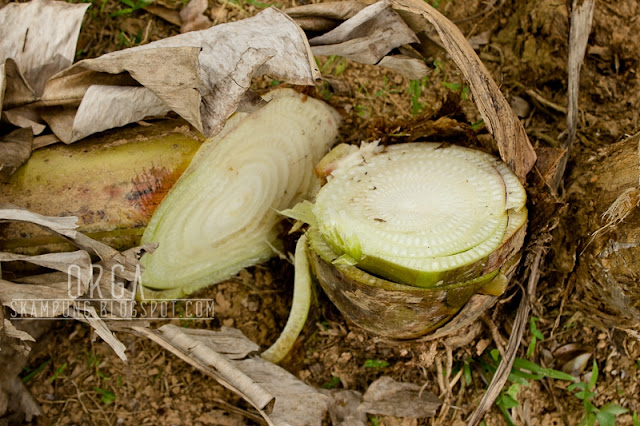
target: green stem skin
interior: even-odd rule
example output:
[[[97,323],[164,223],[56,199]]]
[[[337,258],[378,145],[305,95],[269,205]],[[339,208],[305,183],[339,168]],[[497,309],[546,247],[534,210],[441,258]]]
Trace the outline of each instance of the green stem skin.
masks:
[[[290,351],[303,328],[308,316],[311,303],[312,294],[311,285],[311,277],[309,269],[309,263],[306,251],[307,241],[307,237],[302,235],[297,243],[295,253],[295,266],[294,289],[293,301],[288,320],[281,334],[275,343],[269,348],[261,354],[262,358],[274,363],[279,363]]]
[[[357,262],[357,266],[361,269],[390,280],[396,282],[423,288],[439,287],[475,279],[493,272],[501,268],[522,246],[526,232],[526,224],[527,210],[523,209],[519,212],[509,212],[509,222],[502,242],[498,248],[488,256],[472,263],[458,268],[436,272],[423,271],[401,266],[394,263],[378,257],[365,255]],[[324,242],[328,244],[334,252],[343,254],[340,249],[323,238]]]
[[[183,120],[167,120],[147,126],[128,127],[100,134],[70,145],[58,144],[36,150],[28,161],[15,172],[8,182],[0,184],[0,203],[10,203],[47,216],[78,216],[78,230],[121,251],[137,245],[144,229],[158,205],[186,168],[201,144],[199,137]],[[33,225],[11,223],[0,225],[0,250],[32,255],[67,250],[72,246],[63,239]]]
[[[307,234],[309,241],[308,254],[312,270],[319,283],[330,299],[349,320],[368,331],[378,335],[395,339],[409,339],[419,337],[441,326],[454,316],[471,297],[485,286],[491,287],[493,279],[503,279],[498,270],[470,281],[429,288],[422,288],[395,283],[372,275],[354,266],[337,265],[332,262],[338,257],[325,242],[316,229],[310,228]]]

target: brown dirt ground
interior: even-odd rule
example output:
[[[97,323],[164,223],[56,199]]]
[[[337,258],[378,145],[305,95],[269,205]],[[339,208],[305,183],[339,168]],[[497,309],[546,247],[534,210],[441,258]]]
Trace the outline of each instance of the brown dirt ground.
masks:
[[[62,322],[39,343],[44,350],[30,360],[29,369],[43,368],[27,385],[46,412],[42,424],[197,424],[240,425],[260,422],[254,411],[238,397],[147,340],[119,333],[131,360],[126,365],[82,323]],[[323,295],[315,316],[285,367],[311,385],[363,390],[381,374],[421,385],[447,402],[436,418],[419,420],[370,418],[371,424],[403,425],[426,424],[461,424],[477,405],[487,384],[479,373],[479,361],[495,346],[504,346],[511,330],[519,295],[516,281],[493,311],[469,331],[471,339],[458,347],[454,341],[389,343],[368,334],[346,322]],[[521,118],[535,146],[558,146],[558,137],[565,128],[567,73],[566,69],[568,22],[566,2],[558,0],[520,1],[436,0],[439,10],[458,24],[466,36],[479,40],[478,53]],[[420,105],[412,103],[408,80],[388,70],[320,57],[323,72],[339,82],[331,86],[319,85],[314,92],[342,110],[346,118],[342,134],[345,141],[369,140],[390,133],[410,133],[415,127],[414,119],[435,116],[442,105],[448,106],[441,112],[469,124],[478,122],[480,116],[464,90],[464,81],[442,50],[427,60],[433,71],[421,83]],[[639,130],[640,80],[636,72],[640,58],[640,4],[632,0],[598,2],[581,80],[579,128],[575,159]],[[600,368],[595,406],[614,401],[631,411],[618,417],[618,424],[633,424],[630,412],[640,412],[640,343],[605,329],[599,329],[569,303],[560,313],[564,284],[549,270],[544,270],[532,311],[545,338],[538,344],[531,360],[545,366],[561,369],[566,361],[554,355],[562,345],[573,344],[590,352]],[[285,262],[275,260],[240,273],[237,278],[194,295],[215,299],[216,317],[212,322],[181,323],[196,327],[235,326],[264,348],[274,341],[286,321],[291,298],[292,267]],[[126,7],[118,1],[94,1],[85,18],[78,48],[78,60],[177,34],[179,28],[141,9],[115,18],[109,15]],[[514,415],[518,424],[576,425],[584,413],[581,403],[559,380],[541,380],[521,389]],[[260,11],[251,0],[209,0],[208,12],[219,23],[246,18]],[[484,417],[488,425],[506,424],[496,406]],[[470,363],[473,378],[469,383],[457,374],[464,362]],[[382,368],[364,368],[367,359],[385,360],[389,365]],[[527,330],[519,355],[523,357],[532,336]],[[264,89],[275,82],[267,78],[256,82],[256,89]],[[468,126],[450,135],[453,139],[470,135]],[[159,2],[177,10],[183,3],[177,0]],[[293,0],[278,3],[285,7],[297,5]],[[626,346],[629,356],[621,355],[621,345]],[[479,130],[479,139],[486,139],[486,132]]]

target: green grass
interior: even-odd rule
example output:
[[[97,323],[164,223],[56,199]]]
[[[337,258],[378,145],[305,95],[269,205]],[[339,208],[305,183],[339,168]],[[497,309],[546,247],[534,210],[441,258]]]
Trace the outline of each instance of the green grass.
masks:
[[[420,100],[422,94],[422,90],[425,88],[428,78],[426,77],[420,80],[410,80],[409,87],[409,94],[411,98],[411,104],[412,106],[411,111],[413,115],[417,115],[425,110],[425,106]]]
[[[600,426],[614,426],[616,423],[616,416],[627,413],[628,409],[622,407],[614,403],[608,403],[599,408],[594,405],[592,401],[597,394],[596,384],[599,374],[598,363],[594,360],[592,365],[591,376],[588,383],[582,382],[574,383],[568,387],[568,391],[572,392],[577,390],[574,396],[583,401],[584,409],[585,413],[578,426],[593,426],[597,423]]]
[[[461,99],[465,100],[468,99],[470,91],[469,87],[465,85],[461,85],[460,83],[452,83],[445,81],[441,83],[444,87],[450,90],[459,94],[461,98]]]
[[[67,363],[65,362],[64,364],[55,370],[53,374],[49,379],[49,383],[53,383],[66,369],[67,367]]]
[[[383,360],[373,359],[367,359],[363,365],[364,368],[382,368],[386,367],[390,364],[389,363]]]
[[[533,315],[530,319],[530,331],[532,336],[531,341],[528,347],[527,352],[527,358],[531,358],[535,350],[536,345],[538,340],[544,340],[544,335],[537,328],[536,323],[539,319]]]
[[[366,114],[368,110],[368,108],[359,104],[357,104],[354,108],[355,112],[361,117],[364,117]]]
[[[478,120],[480,121],[475,122],[470,125],[470,128],[475,131],[477,131],[481,129],[485,126],[485,124],[483,120]]]
[[[94,389],[100,396],[101,398],[101,402],[106,405],[109,405],[116,401],[116,397],[114,393],[112,391],[95,386]]]
[[[511,371],[508,377],[509,386],[502,390],[500,394],[496,400],[496,404],[504,416],[506,423],[510,426],[516,425],[509,411],[520,404],[517,398],[519,392],[523,386],[529,386],[531,381],[539,380],[546,378],[576,382],[576,378],[561,371],[556,370],[543,367],[527,359],[516,357]],[[485,381],[489,382],[495,373],[501,361],[501,357],[498,349],[494,349],[489,352],[489,355],[479,359],[479,364],[481,373],[484,377]]]
[[[336,376],[332,376],[331,380],[328,382],[322,385],[322,388],[327,389],[332,389],[339,388],[337,387],[341,384],[340,377]]]
[[[28,367],[24,367],[23,371],[23,375],[21,379],[24,384],[25,384],[32,380],[48,366],[48,364],[52,362],[52,359],[48,359],[40,364],[39,366],[34,369],[32,369]]]
[[[121,0],[119,1],[128,7],[112,13],[111,12],[110,17],[117,17],[123,15],[130,14],[138,10],[151,5],[154,1],[136,0],[137,1],[129,0]]]

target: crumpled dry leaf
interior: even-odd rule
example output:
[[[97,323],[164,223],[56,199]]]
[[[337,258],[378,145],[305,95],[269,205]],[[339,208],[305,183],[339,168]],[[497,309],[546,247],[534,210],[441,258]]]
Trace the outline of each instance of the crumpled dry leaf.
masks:
[[[111,347],[121,360],[127,362],[127,357],[125,353],[126,348],[123,343],[119,341],[107,326],[105,322],[100,318],[93,306],[81,305],[76,304],[69,309],[69,316],[88,323],[92,326],[96,333]]]
[[[418,419],[422,418],[433,417],[442,403],[435,395],[425,391],[421,391],[421,387],[416,384],[398,382],[387,376],[383,376],[371,383],[363,396],[360,392],[349,390],[322,390],[324,394],[331,396],[332,401],[328,411],[333,425],[338,426],[363,426],[367,424],[367,414]]]
[[[28,363],[24,348],[29,347],[25,340],[21,342],[23,347],[17,348],[11,341],[16,339],[6,339],[0,326],[0,377],[3,377],[0,381],[0,423],[13,420],[14,423],[31,422],[34,416],[42,415],[42,411],[18,375]],[[51,321],[21,321],[17,327],[10,326],[22,337],[24,333],[34,338],[38,339],[49,330],[51,325]],[[3,310],[0,308],[0,324],[4,324],[6,329],[7,320],[3,318]]]
[[[329,407],[329,415],[332,426],[367,426],[367,414],[363,411],[359,410],[362,400],[362,393],[354,390],[339,389],[341,390],[332,389],[321,391],[331,397],[331,403]]]
[[[411,79],[419,79],[424,77],[429,70],[422,58],[403,55],[385,56],[394,49],[410,43],[418,43],[419,39],[413,31],[391,7],[388,0],[383,0],[368,6],[364,3],[351,1],[314,4],[287,9],[286,11],[303,28],[308,31],[329,31],[324,34],[311,38],[309,42],[315,55],[339,55],[361,63],[376,64],[393,69]]]
[[[66,237],[75,238],[77,234],[75,230],[78,226],[76,217],[54,217],[44,216],[13,205],[0,203],[0,222],[7,220],[33,223],[43,227]]]
[[[32,150],[33,138],[33,134],[31,128],[24,128],[15,130],[5,135],[0,136],[0,180],[4,181],[21,165],[29,158]]]
[[[41,94],[46,81],[54,74],[70,66],[73,62],[78,35],[84,14],[89,4],[75,4],[59,1],[34,0],[27,3],[9,3],[0,10],[0,63],[4,63],[7,58],[11,58],[15,60],[19,68],[37,95]]]
[[[224,328],[220,331],[186,329],[167,324],[156,331],[141,327],[132,327],[133,331],[152,340],[204,373],[213,377],[226,387],[232,390],[244,398],[259,411],[269,425],[320,425],[329,404],[330,398],[304,383],[282,368],[258,357],[245,357],[259,348],[239,331],[231,328]],[[213,347],[225,353],[217,352]]]
[[[476,104],[487,127],[494,137],[498,146],[502,158],[523,183],[536,160],[536,154],[525,132],[524,128],[486,69],[457,26],[426,2],[419,0],[391,0],[393,7],[397,10],[401,10],[410,13],[411,26],[415,31],[420,25],[425,26],[429,22],[434,26],[438,33],[446,50],[459,68],[468,82]]]
[[[314,55],[339,55],[358,62],[369,64],[376,64],[388,53],[393,49],[405,44],[418,42],[418,38],[391,7],[388,0],[382,0],[365,8],[330,32],[313,38],[309,40]]]
[[[0,112],[23,105],[30,103],[36,100],[36,94],[24,77],[20,71],[18,66],[14,59],[7,57],[4,63],[0,63]]]
[[[0,262],[20,260],[59,271],[64,272],[64,276],[57,275],[51,281],[43,282],[29,282],[28,278],[19,282],[12,282],[0,279],[0,301],[2,305],[7,306],[17,313],[41,318],[46,317],[52,318],[61,315],[67,311],[69,304],[61,302],[77,299],[87,291],[92,275],[92,269],[90,257],[85,251],[78,251],[67,253],[54,253],[36,256],[29,256],[6,253],[0,253]],[[78,283],[76,287],[70,289],[70,282]],[[72,281],[73,276],[78,281]]]
[[[74,142],[92,134],[112,128],[121,126],[153,116],[161,116],[169,112],[169,108],[149,89],[142,87],[126,87],[102,85],[97,85],[88,87],[82,102],[78,108],[52,107],[42,110],[41,116],[49,125],[54,133],[63,141],[67,143]],[[98,120],[98,116],[105,119]]]
[[[208,17],[203,14],[209,6],[207,0],[190,0],[188,4],[180,11],[180,18],[182,23],[180,31],[182,33],[186,33],[192,31],[207,29],[211,27],[212,23]]]
[[[63,142],[69,143],[95,132],[141,119],[144,115],[161,113],[160,103],[177,113],[208,137],[220,131],[227,119],[237,108],[250,85],[252,77],[265,74],[293,84],[312,85],[320,76],[305,36],[293,20],[278,10],[270,8],[249,19],[215,26],[208,30],[179,35],[145,45],[108,54],[98,58],[81,61],[53,77],[46,85],[41,104],[48,107],[45,119]],[[136,93],[129,93],[126,102],[114,102],[122,89],[131,90],[131,80],[142,85]],[[107,96],[114,101],[102,108],[102,96]],[[52,111],[50,107],[58,105],[60,111]],[[119,117],[110,118],[119,109]]]
[[[343,1],[339,2],[332,2],[313,4],[289,8],[284,10],[290,17],[292,17],[301,28],[306,31],[325,31],[332,30],[344,21],[352,17],[366,7],[368,4],[358,1]]]
[[[0,137],[0,178],[5,178],[14,172],[30,155],[33,135],[41,133],[44,129],[42,124],[31,108],[23,109],[25,105],[33,103],[42,92],[47,79],[72,64],[81,23],[85,12],[90,4],[73,4],[59,1],[34,0],[28,3],[9,3],[0,10],[0,119],[24,130],[14,131]]]
[[[33,135],[39,135],[46,129],[46,125],[44,122],[34,109],[27,106],[15,108],[2,112],[2,120],[20,128],[26,129],[30,128]],[[33,149],[38,149],[34,144]]]
[[[0,303],[23,315],[51,318],[62,314],[89,323],[103,340],[110,345],[121,359],[126,360],[125,347],[111,332],[104,321],[87,299],[106,298],[110,300],[109,312],[114,319],[130,317],[134,298],[134,294],[121,286],[116,295],[114,282],[117,278],[137,282],[141,273],[138,261],[143,252],[155,250],[156,244],[151,244],[134,248],[121,253],[110,247],[74,230],[77,226],[77,217],[47,217],[8,204],[0,204],[0,222],[8,220],[34,223],[65,237],[82,250],[62,253],[52,253],[34,256],[0,252],[0,262],[23,261],[58,271],[51,273],[24,277],[11,282],[0,278]],[[112,272],[108,279],[100,272],[95,277],[90,255],[98,256],[102,260],[95,265],[100,267],[98,271],[107,270]],[[98,292],[97,298],[93,293],[96,288]]]
[[[182,22],[179,12],[176,10],[155,3],[145,7],[144,6],[144,10],[157,16],[174,25],[181,26]]]
[[[28,341],[35,342],[35,340],[28,332],[16,329],[13,325],[9,320],[5,318],[3,322],[3,326],[0,330],[8,337],[18,339],[24,341]]]
[[[383,377],[372,383],[364,395],[354,391],[332,391],[313,389],[279,366],[252,355],[261,348],[248,339],[237,329],[225,327],[218,331],[181,328],[171,325],[165,325],[156,330],[133,326],[133,331],[152,340],[201,371],[213,377],[226,387],[236,392],[256,408],[269,424],[282,425],[319,425],[328,409],[334,425],[366,425],[366,413],[403,417],[423,418],[433,416],[442,402],[429,392],[421,392],[420,385],[397,382],[388,377]]]
[[[423,60],[421,60],[405,55],[388,55],[381,59],[378,65],[383,67],[392,69],[411,80],[419,80],[426,76],[428,72],[428,68]]]
[[[27,332],[22,330],[18,330],[12,323],[11,321],[5,318],[3,324],[0,328],[0,336],[4,335],[9,341],[8,343],[10,347],[23,356],[27,357],[31,349],[29,345],[25,343],[28,341],[35,342],[35,339]],[[0,345],[0,350],[2,349]]]
[[[359,410],[376,415],[384,415],[396,417],[422,418],[429,417],[433,417],[442,403],[435,395],[425,391],[421,391],[421,387],[416,384],[398,382],[387,376],[383,376],[371,384],[363,396],[363,401],[359,408]]]

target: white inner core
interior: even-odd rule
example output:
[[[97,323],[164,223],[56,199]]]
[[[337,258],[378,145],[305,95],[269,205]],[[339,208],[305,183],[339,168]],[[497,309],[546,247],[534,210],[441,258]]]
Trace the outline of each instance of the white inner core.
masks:
[[[436,144],[408,144],[391,147],[388,152],[377,155],[364,164],[345,171],[322,188],[318,195],[314,210],[322,235],[345,242],[342,247],[347,254],[355,247],[360,247],[363,254],[396,260],[396,258],[419,259],[448,256],[470,250],[486,241],[493,242],[481,246],[490,252],[500,243],[506,222],[505,200],[506,195],[504,179],[483,153],[458,147],[435,149]]]

